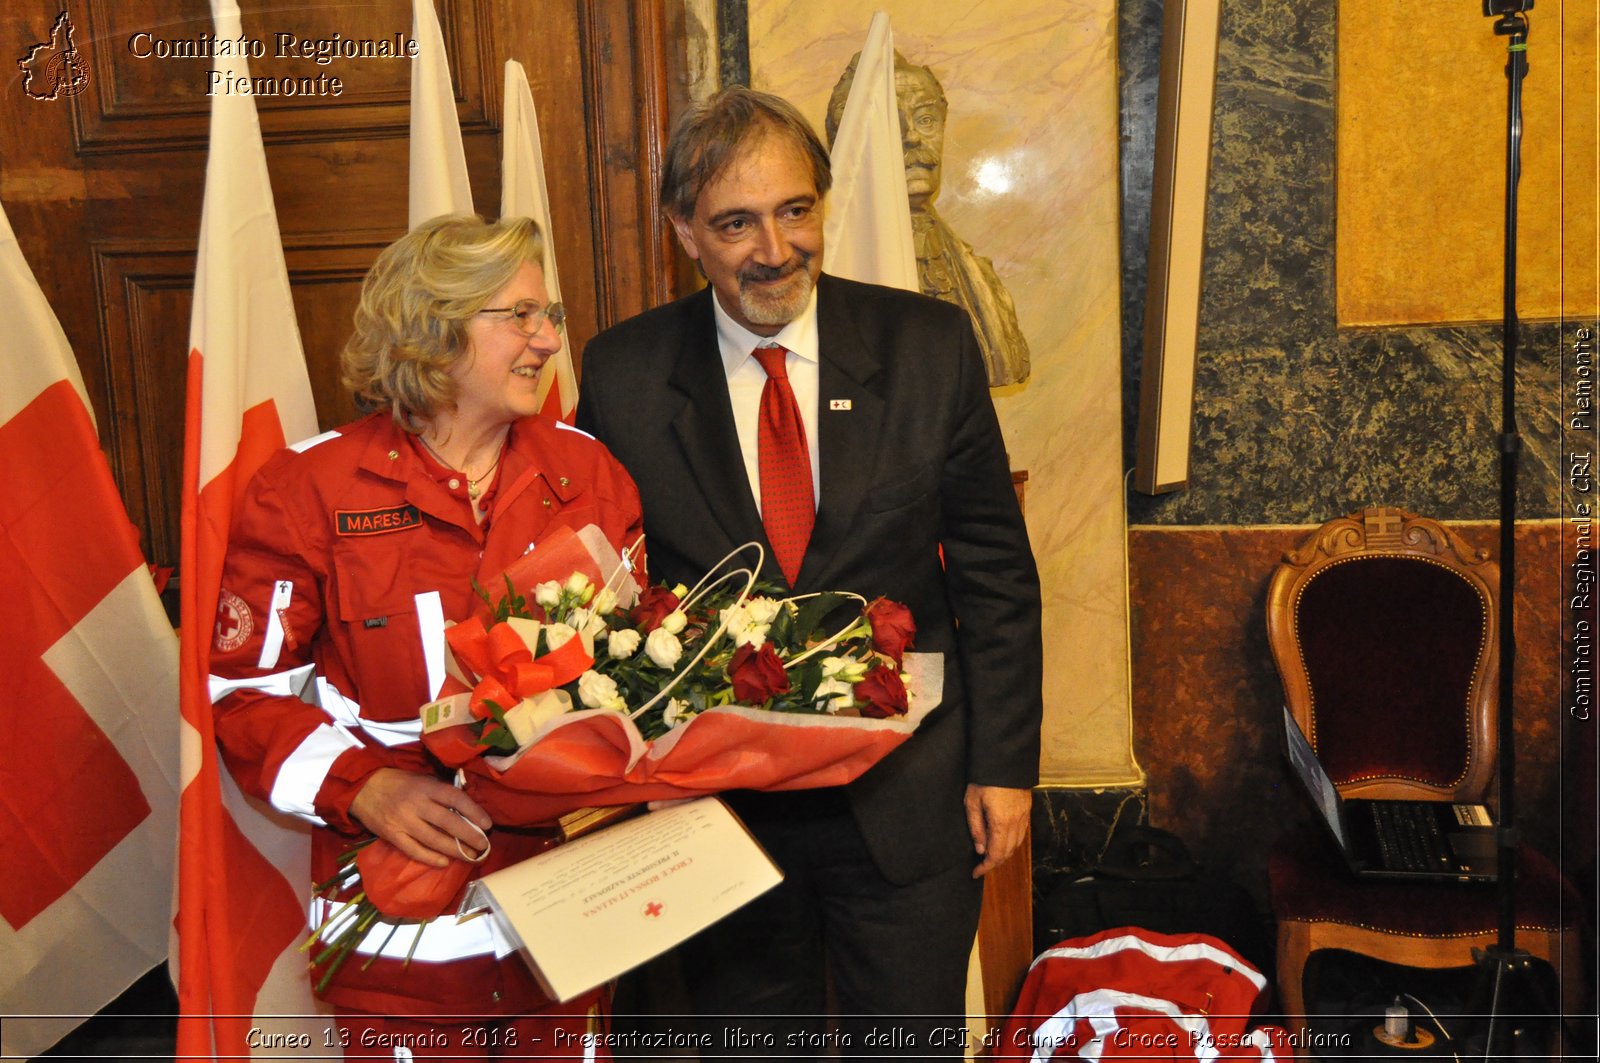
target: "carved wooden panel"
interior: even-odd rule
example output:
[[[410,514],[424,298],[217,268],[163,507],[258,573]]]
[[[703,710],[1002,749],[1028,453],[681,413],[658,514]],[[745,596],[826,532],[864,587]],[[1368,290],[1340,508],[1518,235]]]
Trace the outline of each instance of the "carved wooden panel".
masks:
[[[596,191],[592,218],[595,232],[627,240],[626,252],[604,259],[605,274],[599,277],[599,321],[609,325],[659,304],[677,294],[675,251],[656,201],[668,128],[666,114],[677,111],[686,95],[680,70],[665,60],[667,52],[682,53],[682,6],[657,4],[616,5],[597,0],[585,0],[580,15],[586,62],[587,134],[590,146],[590,180]]]
[[[256,95],[263,133],[267,143],[366,136],[405,136],[409,124],[411,12],[410,0],[367,0],[363,3],[281,5],[245,0],[240,9],[252,78],[271,78],[271,94]],[[204,148],[207,136],[210,94],[233,88],[216,82],[210,69],[213,50],[240,45],[236,38],[222,45],[213,34],[207,0],[83,0],[78,45],[88,60],[91,79],[83,92],[72,100],[77,146],[84,155],[136,148]],[[489,99],[498,97],[497,69],[490,68],[482,35],[489,0],[436,0],[447,56],[454,78],[464,134],[492,129]]]
[[[96,283],[104,341],[99,353],[107,382],[107,415],[100,420],[101,439],[131,518],[141,530],[147,559],[156,565],[177,566],[180,552],[179,525],[187,346],[172,339],[187,336],[196,252],[193,247],[101,246],[95,247]]]
[[[365,272],[388,241],[340,234],[339,242],[286,248],[285,255],[301,337],[321,428],[328,429],[348,422],[359,414],[352,400],[340,382],[340,352],[349,333]]]

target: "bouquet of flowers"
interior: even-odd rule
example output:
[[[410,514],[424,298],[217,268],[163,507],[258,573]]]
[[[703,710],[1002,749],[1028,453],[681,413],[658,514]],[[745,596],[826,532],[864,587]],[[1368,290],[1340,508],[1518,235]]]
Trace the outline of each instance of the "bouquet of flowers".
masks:
[[[732,788],[791,789],[844,784],[908,738],[923,715],[937,704],[942,680],[938,656],[910,653],[915,627],[905,606],[839,591],[783,598],[760,592],[753,568],[736,568],[733,554],[692,588],[652,586],[639,593],[620,557],[589,535],[587,563],[565,571],[573,552],[540,548],[506,573],[497,599],[485,593],[482,613],[447,630],[449,681],[442,698],[423,707],[424,742],[443,763],[464,770],[466,790],[499,822],[525,824],[547,821],[581,807],[701,795]]]
[[[694,587],[638,587],[625,560],[595,527],[557,530],[505,572],[497,596],[481,588],[482,606],[475,615],[446,629],[448,679],[438,699],[422,706],[423,742],[500,825],[542,824],[581,808],[703,795],[734,788],[781,790],[840,785],[851,781],[907,739],[942,694],[942,655],[911,652],[916,630],[907,607],[840,591],[780,598],[757,587],[760,547],[752,567],[737,567],[732,554]],[[373,934],[394,935],[401,924],[423,925],[458,906],[478,852],[440,869],[412,860],[383,839],[367,839],[344,853],[335,876],[315,888],[331,911],[304,946],[325,985],[360,943]]]

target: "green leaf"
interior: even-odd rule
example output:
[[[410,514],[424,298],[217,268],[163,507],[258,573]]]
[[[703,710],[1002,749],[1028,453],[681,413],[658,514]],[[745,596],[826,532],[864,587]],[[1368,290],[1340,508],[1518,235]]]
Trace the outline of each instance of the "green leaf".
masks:
[[[774,644],[775,648],[791,648],[795,643],[795,620],[793,615],[787,607],[780,607],[768,631],[768,640]]]
[[[815,699],[816,690],[823,678],[823,669],[819,658],[813,658],[790,672],[792,688],[796,691],[802,701],[809,704]]]
[[[796,641],[801,644],[809,643],[813,638],[819,623],[830,613],[847,600],[844,596],[833,592],[824,592],[801,604],[794,622],[794,636]]]
[[[518,593],[509,575],[503,575],[507,593],[501,604],[504,611],[497,618],[502,621],[512,616],[527,618],[531,615],[527,607],[525,598]]]
[[[506,713],[498,704],[485,698],[484,703],[494,722],[501,725],[485,739],[481,731],[478,738],[479,744],[502,754],[516,753],[518,746],[515,738],[511,733],[506,721]]]

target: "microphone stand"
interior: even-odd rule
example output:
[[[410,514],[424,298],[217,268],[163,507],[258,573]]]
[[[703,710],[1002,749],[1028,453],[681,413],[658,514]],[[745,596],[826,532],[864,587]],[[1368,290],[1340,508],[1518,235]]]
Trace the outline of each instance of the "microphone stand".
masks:
[[[1500,436],[1500,587],[1498,765],[1497,895],[1499,914],[1496,945],[1473,952],[1477,971],[1472,1012],[1487,1022],[1481,1036],[1468,1039],[1474,1054],[1481,1047],[1482,1059],[1505,1059],[1536,1054],[1541,1050],[1526,1020],[1539,1014],[1540,993],[1533,977],[1532,956],[1515,944],[1515,882],[1517,867],[1514,772],[1514,691],[1515,653],[1514,622],[1516,485],[1521,444],[1515,409],[1517,207],[1522,129],[1522,85],[1528,71],[1527,42],[1529,23],[1525,13],[1533,8],[1534,0],[1482,0],[1483,16],[1495,18],[1493,33],[1509,38],[1506,74],[1508,82],[1505,192],[1502,393],[1502,428]]]

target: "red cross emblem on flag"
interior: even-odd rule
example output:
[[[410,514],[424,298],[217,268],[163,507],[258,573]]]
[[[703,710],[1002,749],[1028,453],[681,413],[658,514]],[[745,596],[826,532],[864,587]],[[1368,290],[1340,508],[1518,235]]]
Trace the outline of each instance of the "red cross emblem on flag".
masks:
[[[134,531],[122,512],[108,470],[94,464],[96,441],[76,391],[62,380],[0,427],[0,456],[10,476],[0,507],[0,524],[9,530],[8,552],[16,562],[0,568],[0,588],[16,626],[0,653],[9,698],[26,709],[27,726],[0,747],[0,773],[8,782],[0,816],[0,919],[15,929],[25,925],[74,886],[152,812],[139,778],[107,732],[129,730],[117,714],[124,703],[107,695],[106,687],[130,677],[103,673],[107,645],[151,636],[139,628],[133,579],[147,579]],[[74,490],[59,490],[59,484],[77,479]],[[99,656],[80,651],[85,646],[102,648]]]

